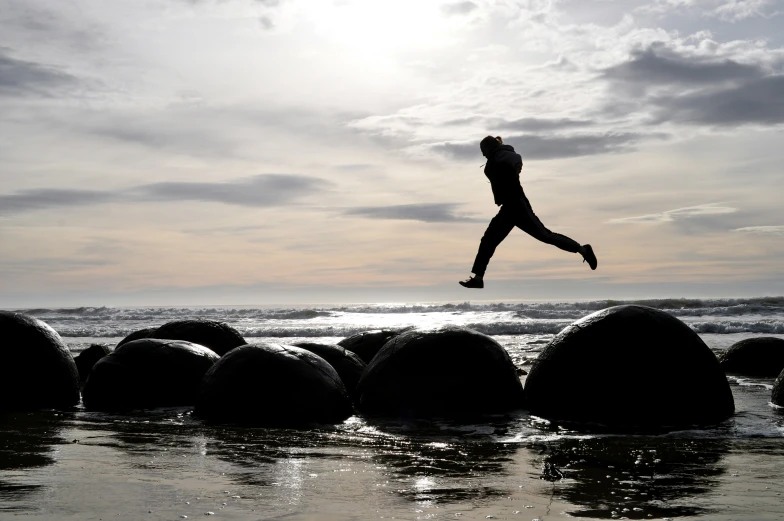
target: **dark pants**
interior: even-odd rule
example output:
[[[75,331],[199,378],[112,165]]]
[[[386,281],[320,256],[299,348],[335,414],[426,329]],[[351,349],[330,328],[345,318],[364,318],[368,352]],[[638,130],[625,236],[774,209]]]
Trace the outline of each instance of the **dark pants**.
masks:
[[[491,221],[481,240],[477,255],[471,271],[478,277],[483,277],[489,262],[497,247],[507,236],[515,226],[542,242],[553,245],[568,252],[577,253],[580,249],[580,244],[568,237],[551,231],[545,227],[534,213],[527,198],[523,195],[520,199],[508,202],[502,205],[498,213]]]

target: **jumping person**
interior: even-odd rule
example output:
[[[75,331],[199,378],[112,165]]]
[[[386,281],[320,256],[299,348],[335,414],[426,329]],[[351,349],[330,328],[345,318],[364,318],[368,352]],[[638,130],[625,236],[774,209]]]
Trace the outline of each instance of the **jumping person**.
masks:
[[[523,191],[519,177],[523,165],[521,156],[515,152],[512,146],[503,144],[502,137],[486,136],[480,143],[480,150],[487,159],[484,172],[490,182],[496,205],[501,207],[498,213],[491,221],[481,240],[472,270],[473,276],[464,281],[458,282],[463,286],[469,288],[484,288],[483,279],[487,266],[496,248],[516,226],[538,240],[572,253],[580,253],[593,271],[597,268],[597,260],[590,244],[581,245],[570,238],[547,229],[537,217]]]

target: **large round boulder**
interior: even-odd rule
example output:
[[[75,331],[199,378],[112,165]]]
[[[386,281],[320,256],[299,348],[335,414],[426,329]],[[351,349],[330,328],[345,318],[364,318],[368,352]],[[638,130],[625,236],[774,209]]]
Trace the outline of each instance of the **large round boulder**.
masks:
[[[135,331],[131,333],[124,338],[118,343],[116,347],[119,347],[129,342],[136,340],[152,337],[155,332],[158,328],[156,327],[151,327]]]
[[[86,349],[80,352],[74,359],[78,370],[80,382],[85,383],[94,365],[102,358],[112,352],[111,348],[105,344],[92,344]]]
[[[207,347],[221,356],[236,347],[247,344],[244,339],[237,330],[224,323],[211,320],[201,319],[197,320],[182,320],[169,322],[159,327],[150,337],[160,339],[182,340],[198,344]]]
[[[205,420],[216,423],[230,423],[260,426],[273,426],[288,427],[319,423],[327,424],[341,422],[353,414],[350,398],[340,377],[333,367],[322,358],[304,349],[292,346],[266,343],[241,346],[227,353],[208,371],[203,380],[194,413]]]
[[[784,407],[784,371],[783,369],[775,381],[772,391],[771,400],[775,405],[779,406]]]
[[[720,365],[725,372],[747,376],[764,377],[776,377],[784,368],[784,339],[773,337],[757,337],[742,340],[734,344],[719,357]]]
[[[201,380],[205,374],[220,357],[206,347],[185,341],[152,339],[147,338],[133,341],[122,345],[96,363],[83,389],[83,400],[86,408],[94,410],[114,411],[194,404]]]
[[[410,328],[399,330],[375,330],[358,333],[348,337],[338,342],[338,345],[358,355],[368,365],[374,357],[387,341],[404,331],[411,329]]]
[[[512,361],[504,348],[489,336],[463,327],[449,326],[435,329],[412,329],[395,336],[385,344],[368,366],[357,388],[359,410],[365,414],[404,417],[437,417],[474,416],[490,413],[504,412],[520,408],[524,405],[523,389]]]
[[[25,410],[75,406],[79,401],[79,376],[73,357],[56,331],[39,319],[15,312],[0,311],[0,365],[2,372],[0,379],[0,410]]]
[[[315,354],[327,361],[337,372],[344,384],[350,396],[355,399],[356,387],[367,365],[361,358],[354,353],[340,346],[315,343],[302,342],[293,344],[295,347],[299,347]]]
[[[582,423],[596,423],[615,428],[657,429],[715,423],[726,419],[734,413],[734,401],[729,385],[716,357],[695,332],[682,322],[668,313],[644,306],[624,305],[605,309],[582,318],[561,331],[542,351],[530,370],[525,387],[529,408],[533,414],[553,419]]]

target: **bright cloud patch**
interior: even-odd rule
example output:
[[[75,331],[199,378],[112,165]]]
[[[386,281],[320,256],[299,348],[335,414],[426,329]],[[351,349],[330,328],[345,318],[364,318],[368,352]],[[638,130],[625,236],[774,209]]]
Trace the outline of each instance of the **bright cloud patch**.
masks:
[[[757,226],[738,228],[731,231],[749,234],[768,235],[784,235],[784,225],[775,225],[771,226]]]
[[[755,17],[765,17],[774,16],[779,12],[770,8],[775,6],[774,0],[658,0],[651,6],[647,6],[642,10],[661,13],[672,11],[690,11],[729,22],[735,22]]]
[[[636,224],[656,224],[690,218],[734,213],[738,211],[736,208],[711,205],[698,205],[700,206],[686,207],[653,214],[607,220],[608,223],[617,224],[631,223]]]

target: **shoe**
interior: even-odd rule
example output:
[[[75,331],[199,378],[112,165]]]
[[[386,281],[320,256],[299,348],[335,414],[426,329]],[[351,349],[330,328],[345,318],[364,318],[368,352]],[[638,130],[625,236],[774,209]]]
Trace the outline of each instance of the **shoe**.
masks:
[[[592,270],[596,270],[598,263],[597,259],[594,253],[590,244],[585,244],[587,245],[583,245],[585,252],[583,255],[584,259],[583,262],[587,262]]]
[[[474,277],[470,277],[464,281],[459,281],[459,284],[467,288],[482,289],[484,286],[483,279],[475,276]]]

